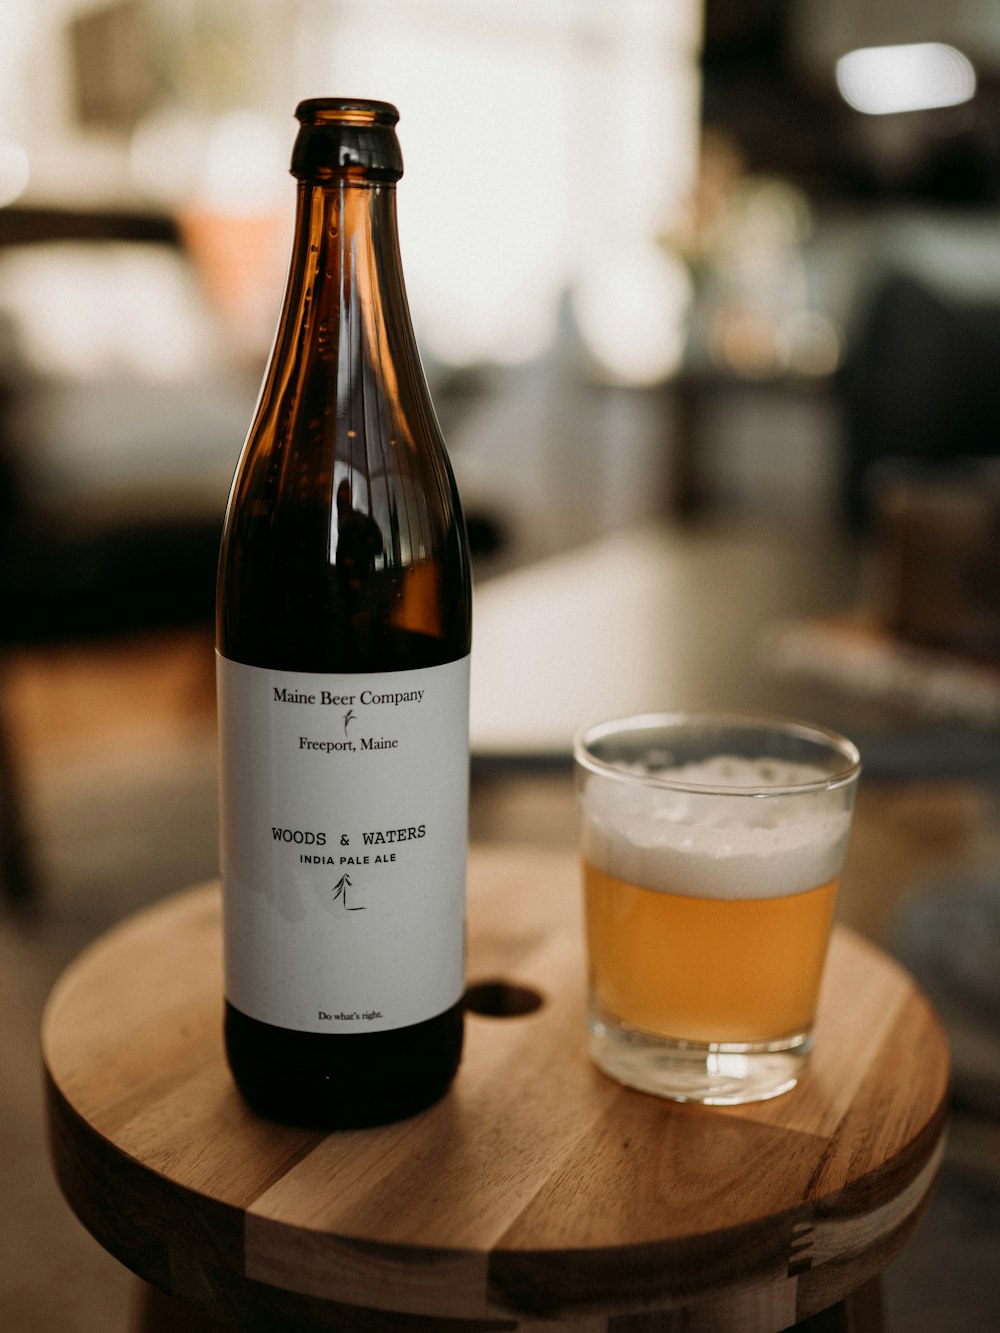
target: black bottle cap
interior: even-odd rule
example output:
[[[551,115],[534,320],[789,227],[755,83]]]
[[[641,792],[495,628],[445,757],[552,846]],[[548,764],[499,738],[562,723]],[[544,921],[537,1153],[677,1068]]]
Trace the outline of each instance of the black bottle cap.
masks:
[[[313,98],[301,102],[295,111],[301,126],[292,153],[291,174],[298,179],[323,184],[336,180],[396,182],[403,173],[403,160],[394,128],[399,118],[398,110],[388,102],[351,98]]]

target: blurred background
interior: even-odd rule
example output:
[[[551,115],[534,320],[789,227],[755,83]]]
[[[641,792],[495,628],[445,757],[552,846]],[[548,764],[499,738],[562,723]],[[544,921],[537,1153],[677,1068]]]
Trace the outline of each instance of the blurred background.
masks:
[[[919,1234],[885,1275],[888,1330],[980,1333],[1000,1316],[1000,922],[1000,9],[982,0],[548,0],[5,0],[0,10],[0,676],[0,1314],[11,1333],[101,1333],[126,1319],[131,1278],[80,1229],[50,1179],[41,1125],[37,1027],[46,992],[78,948],[131,910],[216,872],[213,592],[222,513],[278,313],[295,197],[287,167],[300,97],[351,94],[396,102],[407,172],[399,190],[401,240],[415,326],[467,511],[476,577],[472,837],[574,845],[569,739],[578,724],[632,709],[760,706],[843,729],[861,745],[865,768],[841,916],[902,959],[935,999],[955,1052],[952,1137],[938,1189]]]

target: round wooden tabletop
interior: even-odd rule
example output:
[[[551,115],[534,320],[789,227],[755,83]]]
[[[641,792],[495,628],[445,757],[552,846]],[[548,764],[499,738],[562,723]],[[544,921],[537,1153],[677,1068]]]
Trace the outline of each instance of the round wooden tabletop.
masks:
[[[470,859],[470,983],[498,982],[481,993],[501,1011],[513,985],[539,993],[541,1006],[506,1016],[470,1013],[464,1061],[453,1089],[436,1107],[395,1126],[329,1134],[269,1124],[246,1109],[229,1078],[222,1052],[220,906],[215,884],[186,891],[132,917],[92,945],[63,975],[50,998],[42,1027],[53,1160],[63,1191],[78,1216],[108,1251],[153,1285],[245,1329],[458,1330],[680,1328],[772,1333],[835,1303],[879,1272],[904,1245],[929,1196],[943,1146],[948,1073],[947,1042],[933,1011],[902,968],[842,927],[835,934],[823,989],[811,1072],[793,1093],[738,1109],[672,1104],[619,1087],[592,1067],[585,1053],[583,964],[576,861],[567,853],[497,847],[473,849]]]

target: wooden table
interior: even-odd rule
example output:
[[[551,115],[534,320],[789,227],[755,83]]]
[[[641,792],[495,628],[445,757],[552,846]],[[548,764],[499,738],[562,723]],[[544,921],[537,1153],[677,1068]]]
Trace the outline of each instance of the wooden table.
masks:
[[[844,550],[833,543],[803,560],[800,534],[729,530],[688,530],[651,523],[621,531],[477,584],[471,682],[470,740],[476,758],[569,758],[572,736],[581,722],[663,709],[686,711],[738,709],[781,711],[787,705],[788,681],[779,686],[758,666],[762,626],[845,605],[854,581]]]
[[[272,1125],[247,1110],[230,1082],[222,1054],[219,896],[214,884],[192,889],[137,914],[96,942],[63,975],[49,1000],[43,1031],[52,1155],[70,1206],[105,1248],[149,1283],[212,1316],[250,1330],[577,1330],[772,1333],[839,1302],[871,1281],[901,1249],[927,1202],[943,1148],[948,1071],[946,1039],[932,1010],[903,970],[859,936],[837,929],[824,986],[813,1065],[805,1082],[785,1097],[737,1109],[675,1105],[621,1088],[592,1067],[585,1054],[582,957],[576,862],[570,854],[498,847],[473,849],[470,864],[470,975],[487,1007],[519,1010],[517,987],[539,994],[541,1006],[507,1016],[469,1015],[466,1056],[452,1092],[435,1108],[396,1126],[327,1135]]]

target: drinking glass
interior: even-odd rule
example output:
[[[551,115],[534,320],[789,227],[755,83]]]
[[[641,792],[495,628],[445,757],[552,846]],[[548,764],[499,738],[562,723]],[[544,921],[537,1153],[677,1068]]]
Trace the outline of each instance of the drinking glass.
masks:
[[[666,1098],[710,1104],[735,1104],[774,1097],[793,1088],[805,1070],[812,1043],[813,1022],[848,839],[860,761],[855,745],[832,732],[805,723],[759,715],[663,713],[606,721],[580,730],[574,742],[586,917],[589,1053],[601,1070],[623,1084]]]

